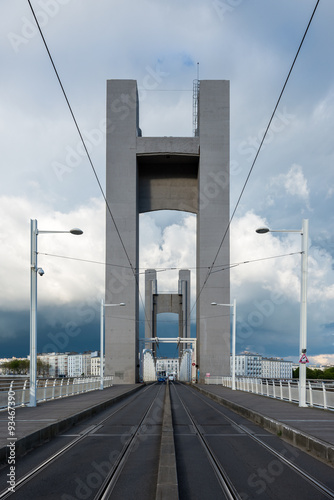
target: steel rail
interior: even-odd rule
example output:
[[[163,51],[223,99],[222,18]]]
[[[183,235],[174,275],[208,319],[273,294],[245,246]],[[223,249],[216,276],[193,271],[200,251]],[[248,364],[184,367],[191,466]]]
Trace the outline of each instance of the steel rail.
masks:
[[[162,386],[161,385],[157,394],[152,402],[148,407],[136,428],[125,444],[110,472],[104,481],[94,498],[96,500],[107,500],[110,496],[132,451],[137,441],[139,436],[139,432],[143,423],[150,411],[159,395],[161,391]]]
[[[16,482],[15,487],[15,491],[8,490],[8,488],[0,493],[0,500],[4,500],[14,494],[17,490],[23,486],[36,476],[43,470],[88,436],[91,433],[96,430],[108,420],[131,403],[152,386],[149,386],[144,389],[134,394],[129,396],[130,400],[127,401],[109,415],[103,419],[98,423],[90,426],[82,432],[79,436],[75,437],[72,441],[63,447],[48,458],[35,467]]]
[[[256,436],[244,426],[239,424],[225,414],[217,408],[205,400],[205,396],[197,393],[197,391],[191,390],[193,394],[224,417],[228,422],[237,427],[242,431],[272,454],[276,456],[280,460],[297,473],[304,479],[314,486],[318,490],[329,498],[333,500],[334,498],[334,491],[328,488],[322,483],[316,479],[311,475],[288,459],[282,454],[277,451],[262,440]]]
[[[206,453],[210,463],[215,473],[222,490],[228,500],[242,500],[242,497],[238,493],[230,479],[209,445],[196,421],[191,414],[188,409],[186,405],[179,395],[178,391],[174,388],[176,394],[188,417],[195,429],[198,437]]]

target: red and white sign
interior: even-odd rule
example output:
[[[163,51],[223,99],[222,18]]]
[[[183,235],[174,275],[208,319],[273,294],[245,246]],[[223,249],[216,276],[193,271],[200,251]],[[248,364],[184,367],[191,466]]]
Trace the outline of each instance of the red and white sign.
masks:
[[[194,363],[193,361],[192,366],[195,366],[195,362]]]
[[[305,353],[303,353],[300,358],[299,363],[305,364],[310,362],[309,361]]]

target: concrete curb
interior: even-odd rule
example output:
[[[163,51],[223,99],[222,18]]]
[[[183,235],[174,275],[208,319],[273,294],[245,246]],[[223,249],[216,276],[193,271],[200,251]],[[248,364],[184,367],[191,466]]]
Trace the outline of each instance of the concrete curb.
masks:
[[[328,443],[307,434],[288,425],[266,416],[228,400],[227,400],[200,387],[193,385],[194,388],[211,399],[228,408],[258,425],[281,438],[285,441],[331,466],[334,467],[334,447]]]
[[[141,385],[129,391],[120,395],[92,406],[76,414],[74,414],[62,420],[53,423],[16,441],[15,444],[15,451],[16,459],[24,455],[28,452],[42,444],[43,442],[48,441],[53,438],[58,434],[74,426],[85,419],[102,411],[137,391],[141,389],[144,385]],[[0,448],[0,465],[7,463],[7,447]]]
[[[179,496],[178,491],[178,483],[176,465],[173,425],[172,420],[169,387],[169,382],[167,381],[164,404],[164,409],[162,427],[161,445],[160,452],[158,475],[156,494],[156,500],[178,500]]]

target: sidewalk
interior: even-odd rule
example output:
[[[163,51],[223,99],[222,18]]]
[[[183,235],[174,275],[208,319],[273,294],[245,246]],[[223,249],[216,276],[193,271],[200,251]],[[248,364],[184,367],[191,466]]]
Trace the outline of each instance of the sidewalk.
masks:
[[[195,388],[232,410],[254,422],[269,431],[278,435],[284,440],[334,467],[334,411],[320,409],[312,407],[300,408],[297,404],[237,390],[233,391],[229,388],[218,385],[197,385]]]
[[[102,391],[98,390],[72,396],[62,398],[40,403],[35,407],[19,407],[15,409],[15,439],[16,437],[15,449],[17,457],[24,454],[29,450],[79,422],[85,418],[101,411],[143,387],[141,384],[117,385],[107,388]],[[7,411],[0,411],[0,464],[6,462],[9,439],[15,440],[9,434],[9,420]]]

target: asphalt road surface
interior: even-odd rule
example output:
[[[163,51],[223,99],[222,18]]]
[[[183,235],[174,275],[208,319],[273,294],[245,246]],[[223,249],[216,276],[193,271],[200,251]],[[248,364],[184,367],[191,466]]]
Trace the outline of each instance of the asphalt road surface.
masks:
[[[189,386],[171,382],[170,391],[179,495],[180,500],[255,499],[272,499],[317,500],[334,497],[334,469],[286,443],[247,420],[216,403]],[[29,453],[16,462],[16,493],[6,494],[8,466],[0,471],[0,499],[11,498],[18,500],[41,499],[73,500],[110,499],[121,500],[155,500],[159,465],[163,410],[166,384],[152,384],[121,401]]]

